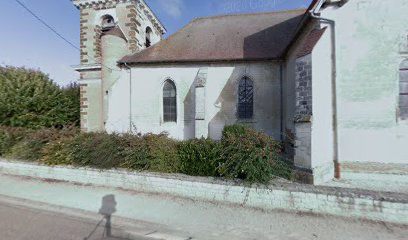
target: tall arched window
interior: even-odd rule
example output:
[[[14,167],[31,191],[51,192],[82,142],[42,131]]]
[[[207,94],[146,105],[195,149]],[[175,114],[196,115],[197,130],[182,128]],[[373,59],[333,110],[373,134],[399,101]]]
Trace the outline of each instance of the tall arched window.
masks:
[[[241,119],[251,119],[253,116],[253,101],[254,97],[253,92],[254,90],[253,85],[253,81],[246,76],[241,79],[239,83],[238,96],[238,117]]]
[[[150,47],[151,45],[151,41],[152,29],[149,27],[146,28],[146,34],[145,32],[146,38],[146,42],[145,44],[146,48]]]
[[[399,91],[399,114],[401,119],[408,119],[408,59],[405,59],[400,66],[400,72]]]
[[[170,80],[166,80],[166,81],[163,88],[163,114],[164,122],[177,122],[177,112],[176,87],[172,81]]]

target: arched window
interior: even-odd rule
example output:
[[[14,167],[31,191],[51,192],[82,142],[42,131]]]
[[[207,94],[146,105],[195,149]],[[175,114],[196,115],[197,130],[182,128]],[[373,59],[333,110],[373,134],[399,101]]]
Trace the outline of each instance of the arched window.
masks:
[[[400,71],[399,90],[399,114],[401,119],[408,119],[408,59],[405,59],[400,66]]]
[[[108,15],[104,15],[106,16],[103,16],[102,20],[102,24],[101,25],[102,31],[107,31],[115,27],[115,22],[112,16]]]
[[[150,47],[151,45],[151,41],[152,29],[149,27],[146,28],[146,34],[145,32],[146,38],[146,42],[145,44],[146,48]]]
[[[253,92],[254,88],[253,87],[253,81],[247,77],[246,76],[241,79],[239,83],[238,96],[238,117],[241,119],[251,119],[253,116],[253,98],[254,100]]]
[[[166,80],[166,81],[163,88],[163,114],[164,122],[177,122],[177,112],[176,87],[172,81],[170,80]]]

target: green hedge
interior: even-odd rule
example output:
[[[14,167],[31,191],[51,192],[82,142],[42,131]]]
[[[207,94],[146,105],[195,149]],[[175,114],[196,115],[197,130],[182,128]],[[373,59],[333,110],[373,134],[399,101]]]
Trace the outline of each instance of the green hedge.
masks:
[[[0,66],[0,125],[5,126],[30,128],[34,129],[58,127],[60,128],[68,125],[79,126],[80,114],[80,88],[78,84],[72,84],[65,87],[60,87],[55,83],[45,74],[37,70],[7,66],[5,67]]]
[[[124,168],[139,171],[147,171],[169,173],[181,173],[194,176],[207,176],[222,177],[230,179],[242,179],[251,183],[261,183],[266,184],[273,178],[277,176],[287,178],[291,178],[291,168],[282,159],[280,143],[273,140],[268,136],[243,125],[226,126],[221,142],[208,139],[198,139],[186,141],[177,141],[170,138],[165,134],[156,135],[152,134],[141,135],[94,133],[80,133],[76,128],[59,129],[47,129],[33,130],[21,128],[0,127],[0,156],[8,158],[35,161],[49,165],[68,165],[106,169],[117,168]]]

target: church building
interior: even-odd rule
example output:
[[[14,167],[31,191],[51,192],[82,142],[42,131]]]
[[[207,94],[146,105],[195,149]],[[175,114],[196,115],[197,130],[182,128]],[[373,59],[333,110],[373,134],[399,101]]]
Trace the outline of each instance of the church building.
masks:
[[[74,5],[80,10],[81,57],[79,65],[73,67],[80,73],[81,99],[81,129],[87,132],[105,131],[109,133],[155,133],[168,132],[170,137],[181,140],[205,137],[219,140],[224,126],[238,123],[247,124],[284,143],[286,152],[291,156],[295,166],[309,175],[312,183],[318,184],[340,176],[342,166],[360,166],[366,164],[379,164],[397,166],[408,165],[408,44],[407,31],[408,13],[408,0],[313,0],[309,8],[286,11],[228,15],[197,18],[167,38],[163,37],[167,30],[144,0],[73,0]]]

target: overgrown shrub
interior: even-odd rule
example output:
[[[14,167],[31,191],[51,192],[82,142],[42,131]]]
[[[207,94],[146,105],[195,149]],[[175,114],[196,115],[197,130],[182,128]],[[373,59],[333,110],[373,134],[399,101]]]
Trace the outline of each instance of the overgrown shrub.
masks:
[[[118,134],[94,133],[82,133],[64,143],[68,150],[61,153],[67,157],[69,162],[74,165],[78,166],[98,168],[105,169],[116,168],[120,167],[121,155],[123,148],[121,142],[121,138]]]
[[[178,173],[180,170],[180,162],[177,147],[179,142],[173,139],[169,138],[167,134],[163,133],[160,134],[132,135],[127,134],[123,136],[123,141],[124,151],[122,151],[122,160],[121,167],[136,170],[147,170],[155,172],[172,173]]]
[[[120,167],[129,169],[134,170],[140,170],[138,171],[148,170],[150,167],[150,154],[148,144],[140,134],[136,135],[129,134],[123,135],[122,145],[123,143],[122,161]]]
[[[180,173],[197,176],[219,176],[232,179],[239,178],[251,183],[261,183],[266,184],[275,176],[290,178],[291,170],[282,160],[280,143],[268,136],[244,125],[226,126],[221,142],[208,139],[198,139],[186,141],[179,141],[169,138],[167,134],[152,134],[142,135],[95,133],[80,133],[77,128],[52,129],[45,129],[35,130],[19,128],[0,127],[0,156],[15,159],[34,161],[38,160],[42,163],[50,165],[69,165],[98,168],[102,169],[123,168],[140,171],[146,171],[169,173]]]
[[[43,156],[43,149],[48,143],[62,139],[68,136],[75,136],[79,131],[75,128],[66,128],[62,130],[56,129],[47,129],[33,130],[22,128],[0,127],[0,155],[7,158],[23,160],[35,161],[40,160]]]
[[[217,176],[218,174],[217,168],[221,151],[221,144],[217,142],[210,139],[206,139],[198,139],[181,142],[178,149],[178,154],[180,158],[180,169],[181,173],[189,175],[198,176]]]
[[[79,99],[80,92],[78,84],[72,84],[62,89],[56,84],[45,74],[37,70],[25,69],[27,68],[3,67],[0,66],[0,126],[24,127],[36,129],[58,127],[69,125],[74,125],[78,126],[80,117],[79,108]]]
[[[0,156],[4,157],[7,153],[9,153],[13,146],[22,140],[28,135],[31,130],[23,128],[2,127],[0,127]]]
[[[281,158],[281,146],[279,142],[275,141],[270,137],[251,128],[243,125],[236,125],[225,128],[222,139],[221,165],[217,168],[220,175],[227,178],[239,178],[254,183],[268,183],[273,177],[278,176],[287,178],[290,177],[291,171],[283,162]]]
[[[168,135],[163,133],[158,135],[152,134],[148,134],[143,137],[148,147],[149,151],[149,165],[148,169],[151,171],[167,173],[178,173],[180,168],[180,160],[178,154],[177,148],[178,142],[173,139],[169,138]]]
[[[81,133],[75,137],[51,143],[44,149],[45,155],[42,160],[43,163],[51,165],[67,164],[79,166],[86,166],[103,169],[118,168],[125,168],[133,170],[146,170],[158,172],[173,173],[179,172],[179,160],[177,150],[177,141],[171,139],[165,134],[156,135],[150,134],[144,136],[127,134],[123,135],[100,133]]]

